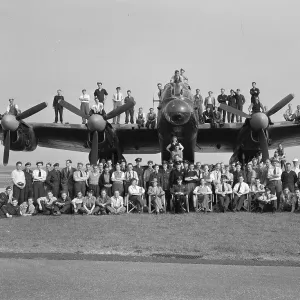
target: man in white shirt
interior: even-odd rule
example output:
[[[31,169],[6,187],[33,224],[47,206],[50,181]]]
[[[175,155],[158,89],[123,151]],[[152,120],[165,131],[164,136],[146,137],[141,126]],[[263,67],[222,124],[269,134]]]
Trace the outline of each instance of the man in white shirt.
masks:
[[[162,84],[160,83],[157,84],[158,90],[154,92],[153,99],[154,102],[159,102],[159,106],[161,102],[162,93],[163,91]]]
[[[101,101],[100,103],[99,100],[96,95],[94,100],[95,102],[92,106],[90,111],[90,115],[94,114],[98,114],[104,116],[102,117],[106,116],[106,113],[104,109],[104,105]]]
[[[217,186],[215,185],[220,184],[221,180],[221,176],[220,163],[217,163],[215,166],[214,170],[210,173],[210,177],[214,186]]]
[[[267,176],[268,180],[268,186],[271,191],[272,196],[273,195],[276,195],[277,199],[277,205],[279,205],[280,201],[280,197],[282,190],[282,184],[281,180],[282,170],[280,166],[279,165],[279,161],[277,160],[273,160],[272,163],[273,168],[270,168],[269,167]]]
[[[82,90],[82,94],[79,98],[80,103],[81,101],[80,109],[84,114],[88,116],[90,111],[89,107],[90,97],[86,92],[86,89],[84,89]],[[87,120],[84,118],[82,118],[82,124],[86,124]]]
[[[293,165],[292,170],[296,173],[297,177],[300,171],[298,158],[294,158],[293,161]]]
[[[175,70],[174,75],[171,77],[170,82],[171,83],[182,83],[184,80],[182,76],[180,75],[179,70]]]
[[[250,191],[250,189],[247,183],[244,182],[244,180],[243,176],[239,176],[239,182],[235,184],[234,188],[233,189],[234,198],[233,201],[233,212],[240,211],[243,206],[244,202],[245,198],[246,200],[246,196]]]
[[[210,107],[212,111],[214,108],[216,103],[215,98],[213,95],[213,93],[214,92],[210,91],[208,93],[209,96],[205,98],[204,105],[206,110],[209,106]]]
[[[180,75],[183,79],[183,81],[187,86],[188,84],[188,78],[184,75],[185,71],[182,67],[180,70]]]
[[[14,99],[12,98],[10,99],[9,100],[9,104],[7,108],[6,113],[9,114],[16,116],[19,114],[20,114],[21,110],[20,112],[19,108],[17,104],[14,104]]]
[[[140,213],[142,211],[143,207],[145,204],[142,198],[143,194],[144,196],[145,191],[143,187],[137,185],[138,180],[135,178],[134,177],[131,181],[131,185],[128,188],[128,196],[130,201],[132,201],[137,208],[138,213]]]
[[[124,183],[125,187],[125,193],[129,192],[128,191],[128,187],[132,184],[132,179],[136,179],[138,184],[138,176],[137,172],[133,170],[133,166],[132,163],[129,163],[127,166],[127,171],[125,173],[125,179]]]
[[[14,198],[19,201],[18,202],[19,205],[23,203],[25,201],[25,197],[24,188],[26,184],[25,175],[23,171],[22,170],[22,164],[19,160],[16,164],[16,169],[12,171],[11,175],[13,183],[13,198]]]
[[[119,87],[116,88],[116,92],[117,93],[113,94],[113,108],[115,109],[123,104],[124,97],[123,96],[121,92],[120,93],[121,88]],[[111,124],[116,124],[117,121],[117,124],[120,124],[120,115],[121,117],[120,113],[118,116],[113,118],[113,123]]]
[[[77,195],[79,191],[80,192],[85,196],[86,192],[86,187],[89,174],[83,170],[83,165],[82,163],[78,163],[77,166],[77,172],[76,170],[73,174],[73,178],[75,182],[74,187],[75,195]]]
[[[37,170],[36,168],[33,172],[33,184],[34,198],[34,202],[37,203],[37,199],[41,197],[44,197],[45,194],[44,183],[46,180],[47,174],[46,176],[46,171],[42,170],[43,162],[37,162]]]
[[[126,212],[126,208],[124,206],[123,197],[121,197],[118,190],[116,190],[113,197],[111,197],[111,205],[109,206],[107,206],[107,208],[111,214],[121,214]]]
[[[140,128],[145,126],[146,118],[146,116],[144,112],[143,114],[143,109],[144,108],[140,107],[138,112],[136,116],[136,124],[137,124],[139,128],[140,130]]]
[[[218,204],[219,202],[219,207],[221,212],[225,213],[225,211],[228,211],[228,206],[230,202],[230,195],[232,194],[232,190],[231,185],[226,182],[227,178],[227,176],[226,175],[222,175],[221,178],[221,182],[217,184],[215,188],[215,193],[216,193]]]

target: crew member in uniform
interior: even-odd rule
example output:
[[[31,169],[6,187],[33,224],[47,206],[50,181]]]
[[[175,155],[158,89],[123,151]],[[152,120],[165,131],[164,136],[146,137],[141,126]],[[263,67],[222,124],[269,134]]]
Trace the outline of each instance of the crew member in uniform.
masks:
[[[58,95],[54,96],[53,104],[53,108],[55,112],[55,119],[54,123],[57,123],[58,121],[58,113],[60,117],[60,122],[63,123],[63,107],[59,102],[60,100],[64,100],[64,97],[62,96],[62,92],[59,88],[59,90],[57,90],[57,94]]]
[[[60,195],[61,176],[61,172],[59,170],[59,164],[57,163],[56,162],[53,166],[55,167],[49,172],[48,173],[46,179],[47,191],[52,191],[54,197],[58,198]]]
[[[132,124],[134,124],[134,107],[131,107],[129,110],[125,111],[125,124],[128,124],[130,120],[131,125]],[[128,101],[134,101],[134,99],[131,95],[131,90],[129,90],[127,91],[127,95],[124,99],[124,101],[125,105]],[[129,121],[129,117],[130,115],[130,119]]]
[[[12,98],[10,99],[9,100],[9,104],[6,111],[6,114],[8,114],[16,116],[19,114],[20,114],[21,110],[20,112],[19,108],[17,104],[14,104],[14,99]]]
[[[46,196],[45,195],[45,193],[44,184],[46,180],[46,171],[42,170],[43,162],[37,162],[37,170],[36,168],[33,172],[33,183],[34,199],[34,203],[36,204],[38,198]]]
[[[183,177],[181,176],[180,175],[177,179],[177,184],[173,185],[171,189],[171,193],[173,194],[173,202],[175,213],[182,213],[183,211],[183,207],[186,200],[187,190],[185,185],[183,184],[182,183]]]
[[[25,180],[26,182],[24,190],[24,200],[27,201],[28,201],[29,198],[33,198],[33,173],[31,169],[31,164],[32,163],[28,162],[25,164],[25,168],[23,171],[25,175]]]
[[[228,105],[227,104],[227,95],[225,93],[225,89],[223,88],[221,89],[221,93],[222,94],[218,95],[217,99],[220,104]],[[222,114],[223,122],[224,124],[226,120],[226,110],[222,110],[221,108],[218,108],[219,112]]]
[[[145,125],[146,118],[144,112],[143,114],[143,109],[144,108],[140,107],[138,112],[136,116],[136,124],[137,124],[139,128],[144,127]]]
[[[152,130],[153,129],[154,129],[156,125],[156,112],[155,114],[153,108],[150,108],[149,113],[147,115],[146,127],[148,130],[150,126]]]
[[[136,158],[135,160],[136,164],[137,165],[133,166],[133,170],[137,173],[138,177],[138,182],[139,186],[144,186],[143,181],[143,176],[144,170],[142,166],[141,167],[142,158]]]
[[[74,192],[74,184],[73,173],[77,170],[73,167],[72,166],[72,161],[68,159],[66,162],[66,167],[61,170],[61,180],[62,190],[66,192],[71,199],[73,199],[75,195]]]

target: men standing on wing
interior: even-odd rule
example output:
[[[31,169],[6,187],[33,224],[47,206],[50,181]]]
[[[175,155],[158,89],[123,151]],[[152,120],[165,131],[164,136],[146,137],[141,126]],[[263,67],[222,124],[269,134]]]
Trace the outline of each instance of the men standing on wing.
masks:
[[[58,121],[58,113],[60,117],[60,121],[63,125],[63,107],[59,102],[60,100],[64,100],[64,97],[62,96],[62,92],[59,88],[59,90],[57,90],[57,94],[58,95],[54,96],[53,104],[53,108],[55,113],[55,119],[54,123],[57,123]]]
[[[230,96],[229,94],[227,98],[228,104],[228,106],[235,108],[236,108],[237,104],[236,106],[236,97],[235,93],[233,89],[230,90]],[[229,112],[227,112],[227,117],[228,123],[234,123],[234,121],[235,115],[237,120],[237,116],[236,115]]]
[[[62,190],[68,194],[71,199],[73,199],[75,195],[74,192],[74,182],[73,175],[76,170],[73,166],[72,168],[72,162],[69,158],[66,162],[66,167],[61,170],[61,182]]]
[[[194,104],[195,112],[198,117],[199,122],[201,122],[203,118],[203,105],[204,103],[202,95],[200,93],[200,89],[196,89],[196,94],[194,96]],[[198,112],[198,116],[197,114]]]
[[[9,104],[6,111],[6,114],[10,114],[16,116],[22,112],[19,109],[18,105],[14,103],[14,99],[12,98],[9,99]]]
[[[37,162],[37,170],[36,168],[33,172],[33,181],[34,199],[34,203],[36,204],[38,198],[46,196],[45,195],[45,193],[44,184],[46,180],[46,171],[42,170],[43,162],[39,161],[41,162]]]
[[[16,164],[16,169],[12,171],[11,175],[13,183],[13,198],[17,200],[19,205],[23,203],[24,201],[24,190],[26,182],[24,173],[22,170],[22,164],[19,160]]]
[[[88,116],[90,111],[89,107],[90,97],[86,92],[86,89],[84,89],[82,90],[82,94],[79,98],[80,103],[81,101],[80,109],[84,114]],[[82,124],[86,124],[87,122],[88,121],[84,118],[82,118]]]
[[[241,111],[243,111],[243,105],[244,105],[246,101],[244,96],[240,93],[240,89],[237,89],[236,94],[236,108]],[[237,116],[237,122],[242,122],[242,118],[241,116]]]
[[[254,102],[255,97],[259,97],[260,91],[257,87],[256,89],[256,82],[252,82],[252,88],[250,89],[251,99],[251,103],[255,103]]]
[[[134,106],[129,109],[125,111],[125,124],[128,124],[129,120],[129,115],[130,117],[130,123],[133,124],[134,124]],[[131,91],[129,89],[127,92],[127,96],[125,97],[124,101],[125,105],[128,101],[134,101],[134,99],[131,95]]]
[[[216,102],[215,104],[215,99],[213,95],[213,93],[214,92],[210,91],[208,93],[209,96],[205,98],[204,105],[206,110],[208,107],[212,110],[210,111],[213,111],[213,107],[214,109]]]
[[[104,106],[106,99],[108,95],[107,91],[105,90],[107,89],[102,88],[102,84],[101,82],[97,82],[97,84],[98,88],[94,91],[94,97],[97,97],[100,103],[103,103],[103,107]]]
[[[121,88],[119,87],[116,88],[116,92],[117,93],[113,94],[113,108],[115,109],[121,106],[123,103],[124,98],[121,92],[120,93]],[[121,117],[120,113],[118,116],[113,118],[113,123],[111,124],[120,124],[120,115]]]
[[[184,75],[185,71],[182,67],[180,70],[180,75],[183,79],[183,81],[187,86],[188,84],[188,78]]]
[[[221,93],[222,94],[218,95],[217,99],[220,104],[228,105],[227,104],[227,95],[225,93],[225,89],[223,88],[221,89]],[[223,123],[225,123],[226,115],[226,110],[222,110],[221,108],[218,108],[219,112],[222,113]]]

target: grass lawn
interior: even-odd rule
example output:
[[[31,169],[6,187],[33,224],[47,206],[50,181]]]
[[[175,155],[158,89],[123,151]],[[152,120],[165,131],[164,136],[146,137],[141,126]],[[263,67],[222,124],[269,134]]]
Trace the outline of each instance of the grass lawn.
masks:
[[[46,216],[24,217],[0,220],[0,252],[40,252],[106,254],[141,255],[150,255],[155,253],[166,254],[179,254],[196,255],[206,259],[254,259],[291,260],[300,261],[300,214],[281,213],[271,214],[254,214],[243,212],[245,213],[214,213],[205,215],[193,213],[181,215],[142,215],[134,214],[118,216]]]

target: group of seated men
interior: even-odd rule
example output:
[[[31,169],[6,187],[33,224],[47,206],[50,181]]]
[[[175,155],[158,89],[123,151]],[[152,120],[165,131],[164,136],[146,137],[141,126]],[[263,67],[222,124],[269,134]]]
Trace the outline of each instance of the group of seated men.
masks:
[[[168,161],[162,161],[162,167],[149,160],[146,167],[141,165],[142,159],[137,158],[134,166],[130,163],[126,164],[124,159],[114,165],[111,160],[103,160],[96,165],[86,164],[85,169],[82,163],[77,163],[77,168],[73,168],[71,159],[66,161],[66,167],[60,169],[58,163],[52,166],[49,162],[44,171],[42,162],[38,162],[36,169],[32,170],[30,163],[26,163],[24,170],[21,162],[17,162],[16,168],[12,173],[13,186],[6,187],[6,191],[0,194],[0,217],[10,217],[16,215],[33,215],[39,213],[47,215],[76,214],[99,215],[124,213],[128,210],[140,213],[149,209],[157,214],[165,212],[169,210],[176,213],[192,210],[205,212],[213,210],[211,205],[215,204],[215,209],[221,212],[231,211],[236,212],[246,210],[259,212],[268,211],[287,210],[293,212],[300,209],[300,172],[298,159],[293,159],[293,166],[285,161],[282,146],[274,153],[274,158],[264,163],[260,157],[254,158],[244,168],[239,162],[228,165],[220,163],[211,166],[207,165],[202,166],[200,162],[192,163],[183,160],[177,155]]]

